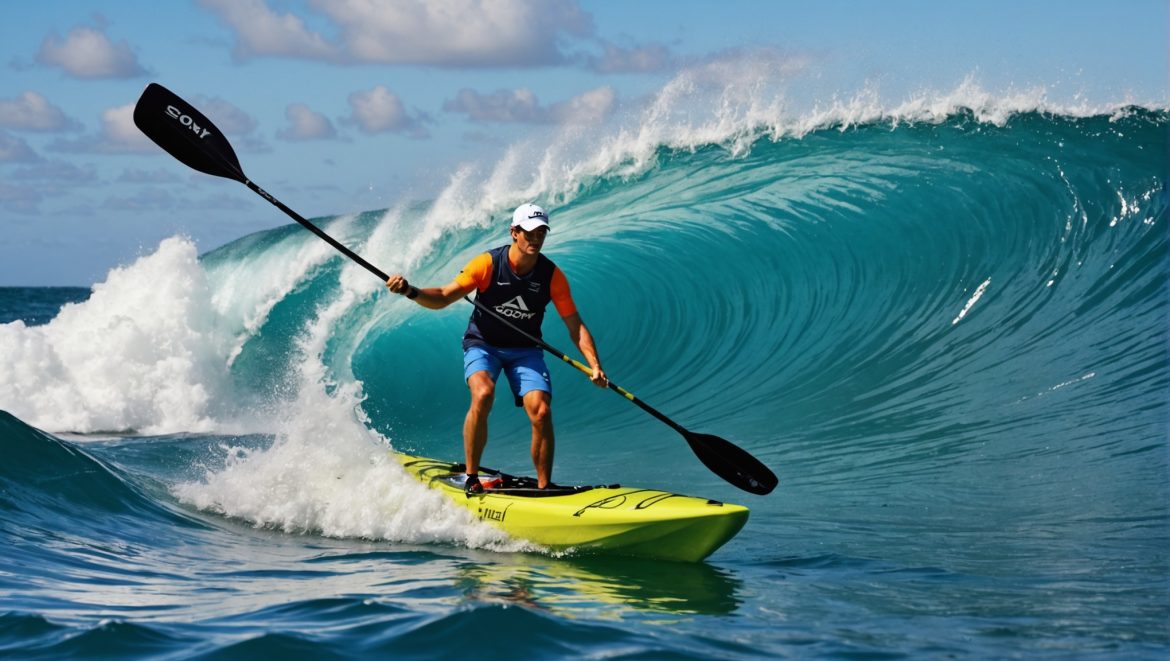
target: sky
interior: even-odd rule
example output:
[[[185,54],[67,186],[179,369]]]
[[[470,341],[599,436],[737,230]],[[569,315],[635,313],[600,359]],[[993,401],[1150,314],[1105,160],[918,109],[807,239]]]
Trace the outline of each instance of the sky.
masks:
[[[248,176],[308,218],[357,213],[435,197],[465,164],[496,162],[514,143],[638,112],[665,86],[689,70],[754,58],[785,79],[785,92],[814,105],[871,92],[893,106],[927,90],[942,94],[968,83],[997,96],[1038,89],[1053,102],[1103,108],[1128,103],[1166,107],[1170,93],[1170,4],[1165,0],[1048,0],[957,3],[922,0],[820,0],[816,2],[750,0],[167,0],[3,2],[0,20],[0,286],[90,285],[174,235],[189,236],[204,252],[245,235],[291,221],[238,183],[194,173],[152,144],[131,124],[132,107],[148,83],[159,82],[199,108],[228,136]]]

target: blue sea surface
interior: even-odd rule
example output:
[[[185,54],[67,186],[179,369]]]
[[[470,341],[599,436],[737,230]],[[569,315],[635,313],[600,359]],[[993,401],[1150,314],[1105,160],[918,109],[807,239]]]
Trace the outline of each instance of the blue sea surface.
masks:
[[[201,256],[180,238],[88,289],[0,289],[0,549],[0,657],[81,656],[392,658],[1089,658],[1165,659],[1170,652],[1170,419],[1168,193],[1170,116],[1163,110],[1131,108],[1099,117],[1023,111],[996,123],[962,110],[936,122],[890,121],[823,127],[801,135],[750,137],[748,149],[658,146],[649,165],[586,176],[549,201],[554,227],[544,251],[563,268],[612,378],[688,428],[728,438],[771,466],[781,484],[766,498],[739,492],[703,468],[677,433],[553,360],[558,482],[636,484],[744,504],[753,510],[744,531],[703,563],[685,564],[547,552],[511,545],[447,509],[384,460],[387,447],[459,460],[466,399],[458,348],[469,305],[430,312],[388,292],[296,226],[255,234]],[[319,222],[385,269],[425,286],[447,282],[477,253],[507,241],[503,225],[452,221],[439,202]],[[529,474],[527,419],[501,399],[493,413],[485,464]],[[574,348],[551,314],[544,335],[555,347]]]
[[[56,316],[64,304],[82,302],[90,296],[90,289],[81,287],[0,287],[0,324],[7,324],[19,320],[28,325],[44,325]]]

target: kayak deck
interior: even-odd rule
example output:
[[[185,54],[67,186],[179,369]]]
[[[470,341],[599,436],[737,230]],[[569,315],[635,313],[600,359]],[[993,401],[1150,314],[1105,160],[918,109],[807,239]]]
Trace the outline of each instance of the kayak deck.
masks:
[[[535,478],[514,476],[481,467],[480,476],[497,485],[481,494],[467,495],[462,484],[463,465],[394,452],[395,456],[411,475],[465,507],[482,520],[499,528],[510,535],[555,550],[623,555],[666,560],[696,562],[705,558],[737,534],[746,522],[749,514],[747,507],[657,490],[610,485],[604,486],[558,486],[538,490]]]

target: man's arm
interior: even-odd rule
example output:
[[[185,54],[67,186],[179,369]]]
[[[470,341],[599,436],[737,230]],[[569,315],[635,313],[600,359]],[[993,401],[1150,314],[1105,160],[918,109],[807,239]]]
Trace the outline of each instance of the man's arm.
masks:
[[[474,284],[465,286],[453,281],[442,287],[424,288],[412,287],[402,275],[394,275],[388,279],[386,285],[394,293],[410,297],[413,293],[413,300],[420,305],[429,309],[438,310],[446,307],[468,294],[475,289]]]
[[[577,346],[593,370],[591,377],[592,382],[602,388],[608,387],[608,380],[603,369],[591,334],[578,313],[574,313],[562,318],[568,330],[571,339]]]
[[[406,296],[426,308],[436,310],[444,308],[477,288],[485,289],[490,281],[492,262],[490,253],[482,253],[471,260],[454,280],[443,287],[421,289],[411,286],[403,276],[396,274],[387,280],[386,285],[392,292]]]

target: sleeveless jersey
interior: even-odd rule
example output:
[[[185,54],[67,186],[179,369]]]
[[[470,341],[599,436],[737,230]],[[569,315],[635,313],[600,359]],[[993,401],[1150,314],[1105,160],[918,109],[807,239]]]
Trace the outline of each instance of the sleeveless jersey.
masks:
[[[507,255],[510,245],[505,245],[489,251],[492,262],[492,277],[487,290],[476,292],[476,301],[491,309],[517,327],[536,338],[542,338],[541,327],[547,305],[551,300],[550,285],[556,265],[544,255],[538,255],[536,266],[526,276],[519,276],[511,268]],[[463,341],[463,349],[485,344],[506,348],[533,347],[538,346],[505,325],[493,316],[477,308],[472,312]]]

